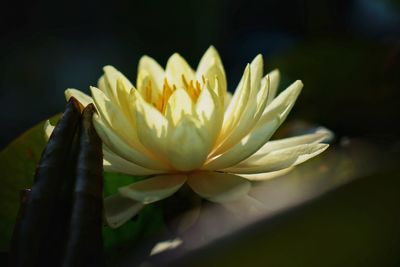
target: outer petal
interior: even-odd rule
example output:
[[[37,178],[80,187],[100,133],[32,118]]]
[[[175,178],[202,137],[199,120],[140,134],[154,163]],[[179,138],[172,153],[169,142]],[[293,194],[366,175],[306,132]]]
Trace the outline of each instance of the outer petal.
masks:
[[[198,168],[203,165],[207,158],[209,149],[209,136],[207,136],[207,132],[204,127],[192,117],[186,115],[180,122],[174,130],[169,139],[167,151],[168,159],[172,166],[176,169],[182,171],[189,171]]]
[[[243,174],[239,175],[251,181],[263,181],[271,179],[285,175],[294,169],[294,167],[291,167],[280,170],[271,172],[252,174]]]
[[[280,113],[279,118],[281,124],[286,118],[294,104],[297,98],[301,91],[303,84],[299,79],[293,83],[277,97],[267,106],[257,125],[261,125],[267,121],[271,120],[278,113]]]
[[[243,113],[235,128],[230,131],[230,132],[225,134],[225,140],[221,141],[219,148],[216,150],[215,154],[220,154],[224,152],[236,144],[253,129],[254,125],[257,123],[265,108],[267,102],[269,89],[269,79],[270,78],[266,77],[262,84],[262,88],[256,93],[256,91],[252,91],[250,98],[249,103]],[[260,81],[257,82],[260,83]]]
[[[236,125],[240,119],[248,103],[250,94],[251,88],[250,66],[248,65],[245,70],[242,79],[241,85],[235,92],[230,102],[228,107],[225,112],[223,124],[221,132],[217,142],[221,142],[225,139],[225,135],[231,131]]]
[[[250,189],[251,185],[247,180],[239,176],[227,173],[211,172],[195,172],[188,175],[188,185],[198,194],[204,198],[214,202],[225,202],[232,201],[247,194]]]
[[[70,89],[65,90],[64,94],[67,101],[72,97],[76,98],[85,108],[88,104],[93,103],[93,99],[89,96],[82,92],[76,89],[68,88]]]
[[[210,170],[217,170],[226,168],[234,165],[242,161],[251,155],[261,147],[272,135],[278,127],[279,123],[277,119],[275,119],[254,130],[245,137],[237,144],[233,147],[224,153],[209,160],[201,169]]]
[[[138,89],[140,90],[145,86],[147,86],[147,83],[142,83],[144,82],[143,78],[147,76],[151,81],[152,85],[154,88],[156,92],[161,92],[163,85],[164,71],[162,67],[152,58],[148,56],[143,56],[140,60],[138,66],[138,71],[137,80],[136,84]]]
[[[257,160],[257,161],[242,163],[232,167],[225,169],[225,171],[236,173],[242,173],[247,174],[277,171],[283,169],[295,166],[321,153],[328,148],[329,145],[325,144],[307,144],[274,151]]]
[[[142,181],[131,184],[131,185],[119,188],[119,191],[122,196],[135,200],[139,201],[145,204],[151,203],[168,197],[175,193],[186,181],[187,177],[184,175],[177,175],[163,175],[152,177]]]
[[[212,46],[210,46],[201,59],[197,68],[196,74],[196,78],[198,81],[202,81],[204,76],[210,83],[211,89],[216,89],[215,81],[215,77],[217,77],[218,85],[218,90],[215,92],[221,97],[226,93],[227,87],[225,72],[222,62],[218,53],[216,49]]]
[[[174,84],[179,88],[185,87],[182,79],[182,75],[184,76],[187,81],[194,80],[195,76],[194,72],[184,58],[182,57],[177,53],[175,53],[169,58],[167,63],[166,68],[165,74],[168,81],[171,85]]]
[[[154,170],[146,168],[143,167],[127,160],[119,156],[110,150],[107,146],[103,145],[103,152],[104,158],[103,162],[104,170],[107,171],[122,173],[132,175],[146,175],[159,174],[164,172],[166,171],[160,170]]]
[[[166,170],[169,168],[164,165],[159,161],[138,150],[133,147],[120,137],[111,129],[105,125],[103,121],[95,114],[93,118],[93,122],[96,130],[103,142],[108,147],[116,154],[125,159],[138,165],[142,166],[146,168],[160,170]]]
[[[116,228],[120,226],[126,222],[134,216],[143,208],[143,204],[132,199],[123,197],[119,194],[115,194],[104,199],[104,213],[105,219],[108,225],[112,228]]]
[[[270,78],[270,91],[268,99],[267,104],[271,103],[274,98],[275,98],[280,81],[280,73],[278,69],[275,69],[268,74]]]
[[[118,102],[117,91],[117,80],[120,79],[124,84],[126,88],[133,88],[133,86],[131,82],[120,72],[112,66],[106,66],[102,69],[104,70],[104,74],[100,79],[98,83],[99,85],[100,90],[101,90],[112,100],[116,103],[120,103]]]
[[[292,137],[276,140],[270,141],[268,142],[262,147],[253,155],[246,160],[247,161],[255,160],[264,155],[274,151],[286,148],[304,144],[312,144],[319,143],[328,138],[333,134],[329,130],[323,129],[314,133],[308,134]]]

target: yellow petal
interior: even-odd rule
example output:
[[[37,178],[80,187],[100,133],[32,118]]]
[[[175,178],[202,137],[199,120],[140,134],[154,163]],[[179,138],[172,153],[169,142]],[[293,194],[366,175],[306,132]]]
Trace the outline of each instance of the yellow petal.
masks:
[[[201,92],[196,104],[195,109],[198,118],[202,125],[204,125],[208,132],[209,141],[210,145],[214,145],[217,138],[221,129],[224,113],[223,105],[219,99],[215,92],[206,85]]]
[[[105,171],[115,172],[120,173],[132,175],[147,175],[160,174],[166,171],[160,170],[154,170],[143,167],[127,160],[119,156],[110,150],[107,146],[103,144],[103,153],[104,157],[103,162],[103,166]]]
[[[206,161],[209,147],[208,140],[209,140],[205,133],[207,133],[202,125],[192,117],[186,115],[179,123],[172,133],[168,141],[168,148],[167,153],[168,159],[174,168],[181,171],[188,171],[199,168]]]
[[[278,69],[275,69],[268,74],[270,78],[270,92],[268,98],[267,104],[271,103],[274,98],[275,98],[278,88],[280,81],[280,73]]]
[[[121,112],[120,106],[116,106],[104,93],[95,87],[91,87],[92,96],[101,119],[118,135],[127,143],[131,146],[140,151],[145,152],[145,148],[142,145],[137,139],[136,126],[132,120],[130,120],[130,116]]]
[[[276,119],[270,121],[259,127],[255,129],[246,136],[238,143],[223,154],[216,156],[208,161],[201,169],[210,170],[217,170],[226,168],[235,165],[240,162],[247,158],[257,151],[263,144],[269,140],[269,139],[279,126],[279,121]]]
[[[308,134],[287,138],[277,140],[269,141],[262,147],[253,155],[246,160],[251,160],[277,150],[295,146],[305,144],[312,144],[319,143],[328,138],[333,134],[329,130],[324,129],[318,130],[314,133]]]
[[[115,131],[106,126],[96,113],[93,118],[94,128],[95,126],[96,131],[102,140],[111,151],[128,161],[132,162],[145,168],[159,170],[168,170],[168,168],[160,162],[160,161],[141,151],[139,151],[134,147],[133,147],[123,139],[115,133]]]
[[[105,220],[108,226],[112,228],[117,228],[126,222],[134,216],[144,207],[143,203],[124,197],[119,194],[115,194],[104,199],[104,214]]]
[[[186,175],[179,175],[161,175],[153,177],[131,184],[131,185],[119,188],[119,191],[122,196],[136,200],[141,202],[145,204],[151,203],[168,197],[175,193],[186,181]]]
[[[260,88],[260,84],[264,69],[263,58],[261,54],[258,54],[253,60],[250,65],[251,79],[251,86],[253,92],[254,90],[256,94]]]
[[[162,67],[152,58],[148,56],[143,56],[140,60],[138,66],[138,74],[137,76],[138,78],[136,83],[138,90],[142,90],[143,87],[147,86],[148,81],[144,81],[143,78],[147,76],[148,78],[151,82],[156,92],[161,92],[161,91],[163,87],[164,71]]]
[[[232,167],[225,169],[225,171],[236,173],[250,174],[255,173],[270,172],[277,171],[298,165],[315,156],[321,153],[328,148],[329,145],[325,144],[305,144],[274,151],[265,155],[265,156],[260,158],[255,161],[246,161],[246,163],[242,163]]]
[[[166,109],[166,113],[165,117],[172,123],[172,125],[176,126],[184,116],[188,115],[192,115],[194,110],[194,106],[191,98],[186,91],[187,90],[181,89],[176,89],[172,94],[168,100]]]
[[[258,123],[260,125],[272,119],[276,115],[274,114],[280,113],[279,119],[281,124],[286,118],[294,104],[297,98],[301,91],[303,84],[299,79],[293,83],[269,104],[264,111]]]
[[[197,68],[196,74],[196,78],[198,81],[202,81],[203,77],[209,81],[211,89],[215,89],[215,77],[217,77],[219,91],[215,92],[221,97],[226,93],[227,87],[225,72],[222,62],[218,53],[216,49],[212,46],[210,46],[201,59]]]
[[[214,172],[204,172],[195,172],[188,175],[188,184],[193,190],[195,192],[201,196],[211,201],[221,203],[233,201],[237,199],[246,195],[250,189],[251,185],[247,180],[239,176],[233,174]]]
[[[233,96],[232,93],[231,94],[228,90],[225,95],[224,102],[224,109],[226,110],[229,105],[231,101]]]
[[[88,104],[93,103],[93,102],[92,98],[84,93],[78,90],[70,88],[70,89],[65,90],[64,94],[67,101],[72,97],[76,98],[85,108]]]
[[[269,89],[269,81],[268,75],[263,83],[263,87],[259,90],[257,94],[253,94],[251,95],[247,106],[242,115],[235,128],[225,135],[225,139],[221,141],[218,148],[215,153],[218,154],[223,153],[230,148],[236,144],[253,129],[254,125],[257,123],[265,108],[267,102]]]
[[[219,142],[225,139],[225,134],[229,133],[236,125],[242,116],[243,112],[247,105],[249,99],[251,87],[250,66],[248,65],[245,70],[242,79],[243,80],[242,85],[238,90],[236,90],[228,107],[225,112],[223,124],[220,137],[219,138]]]
[[[170,127],[168,120],[155,108],[149,104],[144,101],[144,99],[137,95],[136,101],[134,106],[136,118],[137,128],[137,134],[139,139],[141,143],[160,159],[166,159],[166,149]]]
[[[174,53],[168,60],[166,67],[165,74],[168,81],[171,85],[173,84],[177,86],[179,88],[184,88],[184,84],[183,82],[182,75],[184,76],[187,81],[194,80],[195,76],[194,72],[184,58],[182,57],[177,53]]]
[[[125,88],[129,88],[129,89],[133,87],[132,83],[120,72],[112,66],[106,66],[103,68],[104,74],[100,79],[99,82],[100,88],[105,94],[107,96],[113,101],[116,103],[120,103],[118,102],[117,89],[117,83],[118,79],[121,79],[122,83],[123,83]]]

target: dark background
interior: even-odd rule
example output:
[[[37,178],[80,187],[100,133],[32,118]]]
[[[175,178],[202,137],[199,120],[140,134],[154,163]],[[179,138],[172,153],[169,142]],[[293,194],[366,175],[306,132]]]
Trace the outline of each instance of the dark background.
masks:
[[[113,64],[135,82],[137,62],[141,55],[148,54],[164,65],[169,55],[176,51],[180,53],[195,67],[203,52],[212,44],[219,50],[225,66],[231,91],[239,80],[246,63],[259,53],[264,55],[267,71],[277,67],[282,71],[284,86],[297,79],[302,79],[306,86],[290,119],[300,118],[328,126],[340,136],[397,136],[399,132],[400,68],[400,6],[398,1],[389,0],[289,1],[256,1],[252,0],[218,1],[157,1],[16,1],[2,2],[0,21],[0,119],[2,126],[0,133],[0,148],[33,125],[63,110],[64,100],[63,91],[70,87],[88,92],[89,85],[95,85],[102,72],[102,65]]]
[[[235,87],[246,64],[259,53],[264,55],[267,71],[277,68],[281,69],[283,87],[297,79],[303,80],[305,87],[289,119],[309,121],[332,129],[338,138],[345,137],[379,144],[399,152],[400,82],[400,2],[393,0],[340,0],[336,1],[288,0],[257,1],[253,0],[150,1],[1,1],[0,20],[0,149],[30,127],[64,109],[64,89],[72,87],[88,92],[89,85],[95,85],[104,65],[113,65],[135,82],[137,63],[141,55],[148,54],[164,65],[171,53],[180,52],[194,68],[204,51],[212,44],[219,50],[226,69],[230,90]],[[269,266],[308,266],[343,266],[400,266],[397,250],[400,246],[398,201],[400,197],[398,169],[389,168],[379,173],[357,181],[328,195],[306,207],[258,227],[256,231],[240,235],[241,242],[230,242],[231,247],[213,247],[200,256],[219,267],[228,259],[230,264],[242,266],[250,261],[264,267],[265,251],[269,251]],[[378,152],[386,156],[388,149]]]

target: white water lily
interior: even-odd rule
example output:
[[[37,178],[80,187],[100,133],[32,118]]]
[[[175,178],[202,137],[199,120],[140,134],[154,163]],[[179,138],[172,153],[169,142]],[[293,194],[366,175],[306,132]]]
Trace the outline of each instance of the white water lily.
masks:
[[[93,120],[96,129],[103,142],[104,160],[104,167],[106,171],[150,177],[119,189],[121,196],[146,204],[166,198],[176,192],[186,182],[196,194],[211,201],[220,202],[230,201],[247,193],[253,180],[267,179],[287,172],[297,165],[323,152],[329,145],[320,143],[330,134],[326,131],[273,141],[269,141],[276,130],[286,118],[303,86],[301,81],[296,81],[275,98],[280,78],[278,70],[273,71],[263,77],[263,57],[259,55],[245,68],[244,73],[233,95],[228,92],[225,73],[221,60],[215,48],[211,46],[202,57],[195,72],[177,52],[170,57],[164,70],[154,59],[144,55],[139,62],[136,87],[122,74],[113,67],[109,66],[104,67],[104,75],[99,79],[97,88],[91,87],[91,97],[73,88],[64,91],[68,100],[72,95],[84,105],[94,103],[98,112]],[[52,126],[48,124],[46,132],[50,134]]]

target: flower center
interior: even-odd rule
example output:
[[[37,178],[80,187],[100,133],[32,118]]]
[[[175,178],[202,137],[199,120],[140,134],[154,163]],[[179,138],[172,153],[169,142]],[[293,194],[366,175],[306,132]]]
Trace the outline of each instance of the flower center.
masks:
[[[165,110],[170,97],[174,92],[177,88],[175,84],[170,85],[165,77],[164,79],[162,91],[163,92],[159,93],[153,100],[153,94],[154,92],[152,86],[151,79],[147,84],[144,90],[144,98],[147,102],[151,104],[156,108],[162,113],[165,114]],[[183,88],[188,94],[191,98],[194,103],[196,103],[202,89],[200,82],[196,80],[196,81],[192,80],[188,81],[183,74],[182,76]],[[206,78],[202,77],[203,85]]]

